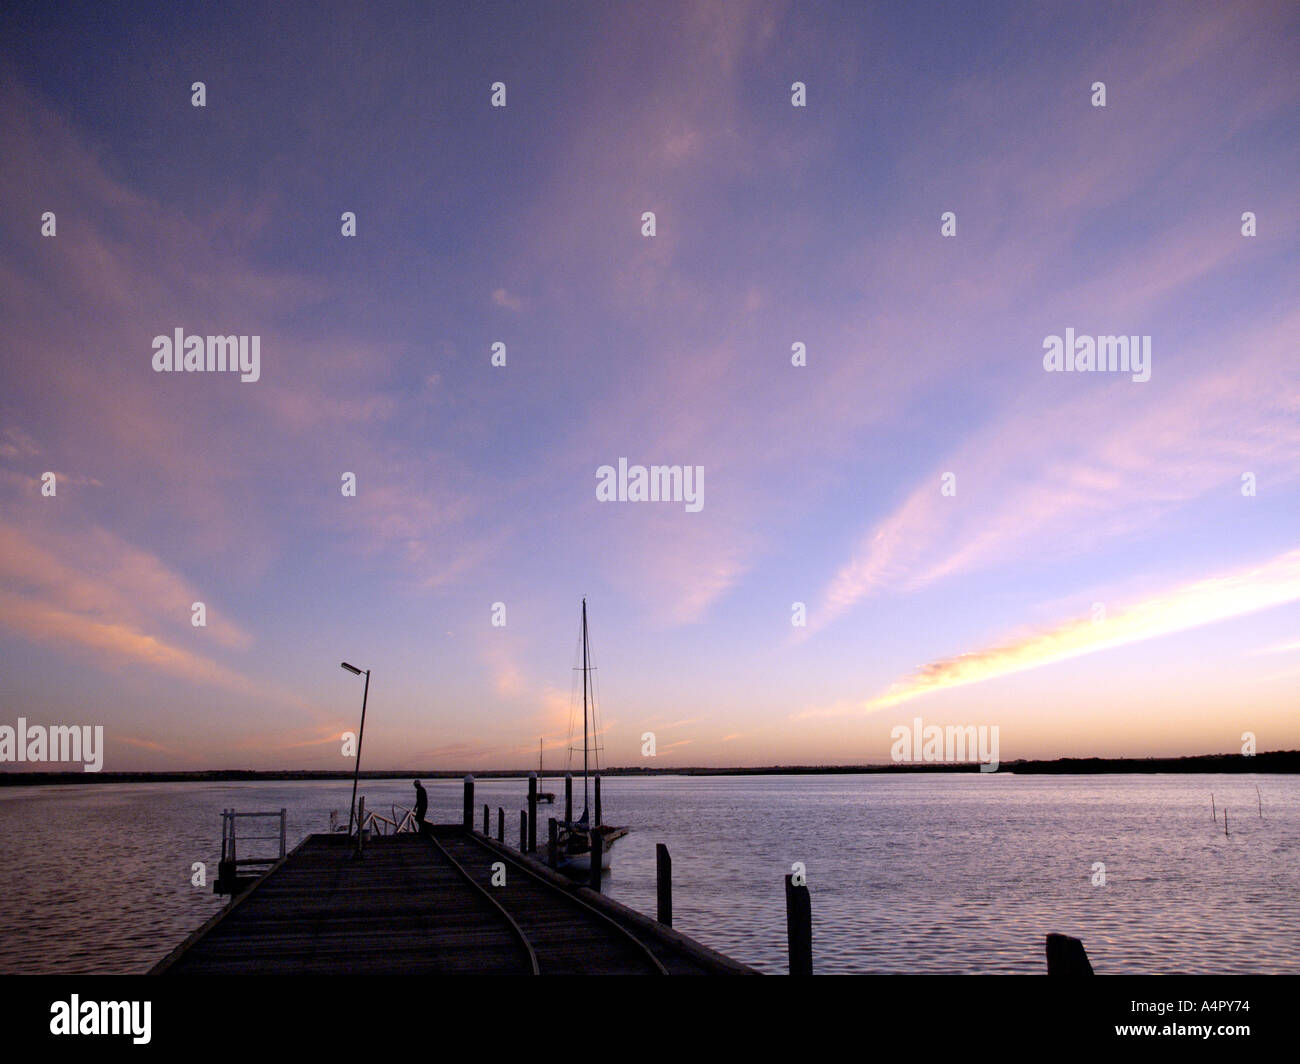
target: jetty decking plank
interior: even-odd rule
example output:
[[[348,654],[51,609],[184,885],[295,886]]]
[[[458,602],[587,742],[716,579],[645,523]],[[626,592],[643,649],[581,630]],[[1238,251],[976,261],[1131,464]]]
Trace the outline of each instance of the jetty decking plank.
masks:
[[[503,857],[457,827],[437,828],[436,839],[410,833],[371,840],[360,859],[353,856],[349,839],[342,834],[309,836],[297,849],[154,969],[168,974],[523,973],[533,970],[525,949],[510,923],[512,919],[531,945],[541,974],[621,974],[657,971],[656,961],[671,974],[719,971],[682,939],[661,941],[623,920],[614,928],[609,914],[586,909],[563,890],[532,877],[507,861],[506,885],[491,887],[492,865]],[[481,892],[465,880],[465,875],[487,890]]]

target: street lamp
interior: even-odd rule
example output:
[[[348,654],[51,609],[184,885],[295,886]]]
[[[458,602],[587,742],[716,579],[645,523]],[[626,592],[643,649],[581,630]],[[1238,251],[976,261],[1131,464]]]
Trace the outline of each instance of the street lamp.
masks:
[[[349,835],[351,834],[356,812],[356,796],[364,728],[370,671],[368,668],[364,673],[366,678],[363,693],[363,703],[360,728],[358,739],[353,789],[349,820]],[[342,662],[341,667],[358,676],[363,674],[362,670],[346,662]]]

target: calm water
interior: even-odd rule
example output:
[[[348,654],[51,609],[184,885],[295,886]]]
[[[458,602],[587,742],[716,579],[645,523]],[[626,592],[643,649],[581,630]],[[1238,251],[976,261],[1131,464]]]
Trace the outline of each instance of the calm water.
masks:
[[[805,863],[813,905],[815,966],[819,972],[1043,972],[1043,935],[1056,930],[1082,938],[1099,972],[1300,972],[1300,778],[1271,776],[1044,777],[928,775],[915,777],[867,776],[607,779],[604,786],[606,819],[635,829],[618,846],[607,892],[642,912],[655,912],[654,843],[666,842],[673,857],[675,927],[767,972],[782,971],[785,959],[783,876],[796,861]],[[3,856],[0,866],[0,972],[138,972],[146,970],[221,905],[210,889],[190,886],[192,862],[206,861],[210,885],[219,857],[220,809],[288,809],[290,846],[308,832],[326,830],[330,809],[348,809],[349,783],[91,785],[0,789]],[[507,840],[517,844],[521,781],[479,781],[477,800],[507,809]],[[430,820],[458,821],[462,797],[458,780],[430,783]],[[371,810],[411,801],[410,782],[369,781],[362,788]],[[1105,862],[1106,886],[1093,886],[1094,862]],[[1218,824],[1210,819],[1210,792],[1220,808]],[[1231,836],[1224,838],[1222,808],[1228,806]],[[1263,820],[1257,815],[1256,782],[1263,795]]]

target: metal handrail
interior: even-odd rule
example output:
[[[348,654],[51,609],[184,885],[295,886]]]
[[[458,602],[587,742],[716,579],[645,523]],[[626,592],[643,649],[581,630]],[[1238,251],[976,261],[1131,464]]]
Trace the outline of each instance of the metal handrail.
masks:
[[[286,826],[287,810],[283,808],[278,811],[238,812],[233,809],[223,809],[222,814],[222,845],[221,860],[223,864],[237,865],[251,861],[260,862],[273,862],[284,857],[286,852]],[[280,822],[279,834],[274,835],[246,835],[241,838],[237,832],[237,819],[250,817],[269,818],[278,818]],[[242,861],[237,859],[238,845],[240,841],[248,842],[257,841],[278,841],[280,845],[278,857],[247,858]]]
[[[392,805],[389,810],[394,814],[392,819],[376,812],[364,812],[358,822],[362,831],[379,834],[384,837],[390,835],[413,833],[418,831],[417,822],[412,810]],[[404,814],[399,820],[396,815],[399,809]]]

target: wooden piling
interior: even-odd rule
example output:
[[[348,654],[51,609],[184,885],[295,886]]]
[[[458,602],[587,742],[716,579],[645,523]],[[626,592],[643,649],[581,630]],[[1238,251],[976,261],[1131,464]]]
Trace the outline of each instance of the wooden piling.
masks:
[[[598,831],[593,829],[589,833],[590,846],[589,855],[590,859],[589,880],[589,886],[596,891],[600,891],[601,887],[603,855],[603,835]]]
[[[551,816],[548,820],[548,865],[553,869],[558,868],[558,820]]]
[[[498,843],[504,844],[505,824],[504,808],[498,807],[498,816],[497,839]]]
[[[657,918],[659,923],[669,927],[672,927],[672,896],[671,873],[671,857],[665,844],[659,842],[656,846],[657,885]]]
[[[489,804],[484,803],[483,808],[483,833],[486,837],[490,835],[490,809]]]
[[[535,852],[537,847],[537,821],[538,783],[536,774],[530,772],[528,779],[528,790],[527,803],[528,829],[527,840],[528,852]]]
[[[1224,827],[1225,837],[1229,837],[1228,820],[1228,811],[1226,807],[1225,808]]]
[[[519,820],[520,828],[520,842],[519,846],[520,852],[526,852],[527,848],[527,816],[526,811],[520,810]]]
[[[473,831],[474,785],[474,777],[468,773],[464,778],[463,819],[463,827],[468,832]]]
[[[789,959],[789,974],[794,975],[813,975],[812,955],[810,894],[806,885],[795,885],[791,873],[784,876],[787,917],[787,935]]]
[[[571,773],[566,773],[565,778],[565,823],[573,823],[573,779]]]
[[[601,778],[598,774],[593,777],[594,791],[594,810],[595,818],[592,822],[593,826],[598,826],[603,824],[601,795]]]
[[[1094,972],[1082,942],[1078,939],[1060,933],[1049,933],[1046,937],[1046,955],[1049,975],[1093,975]]]

